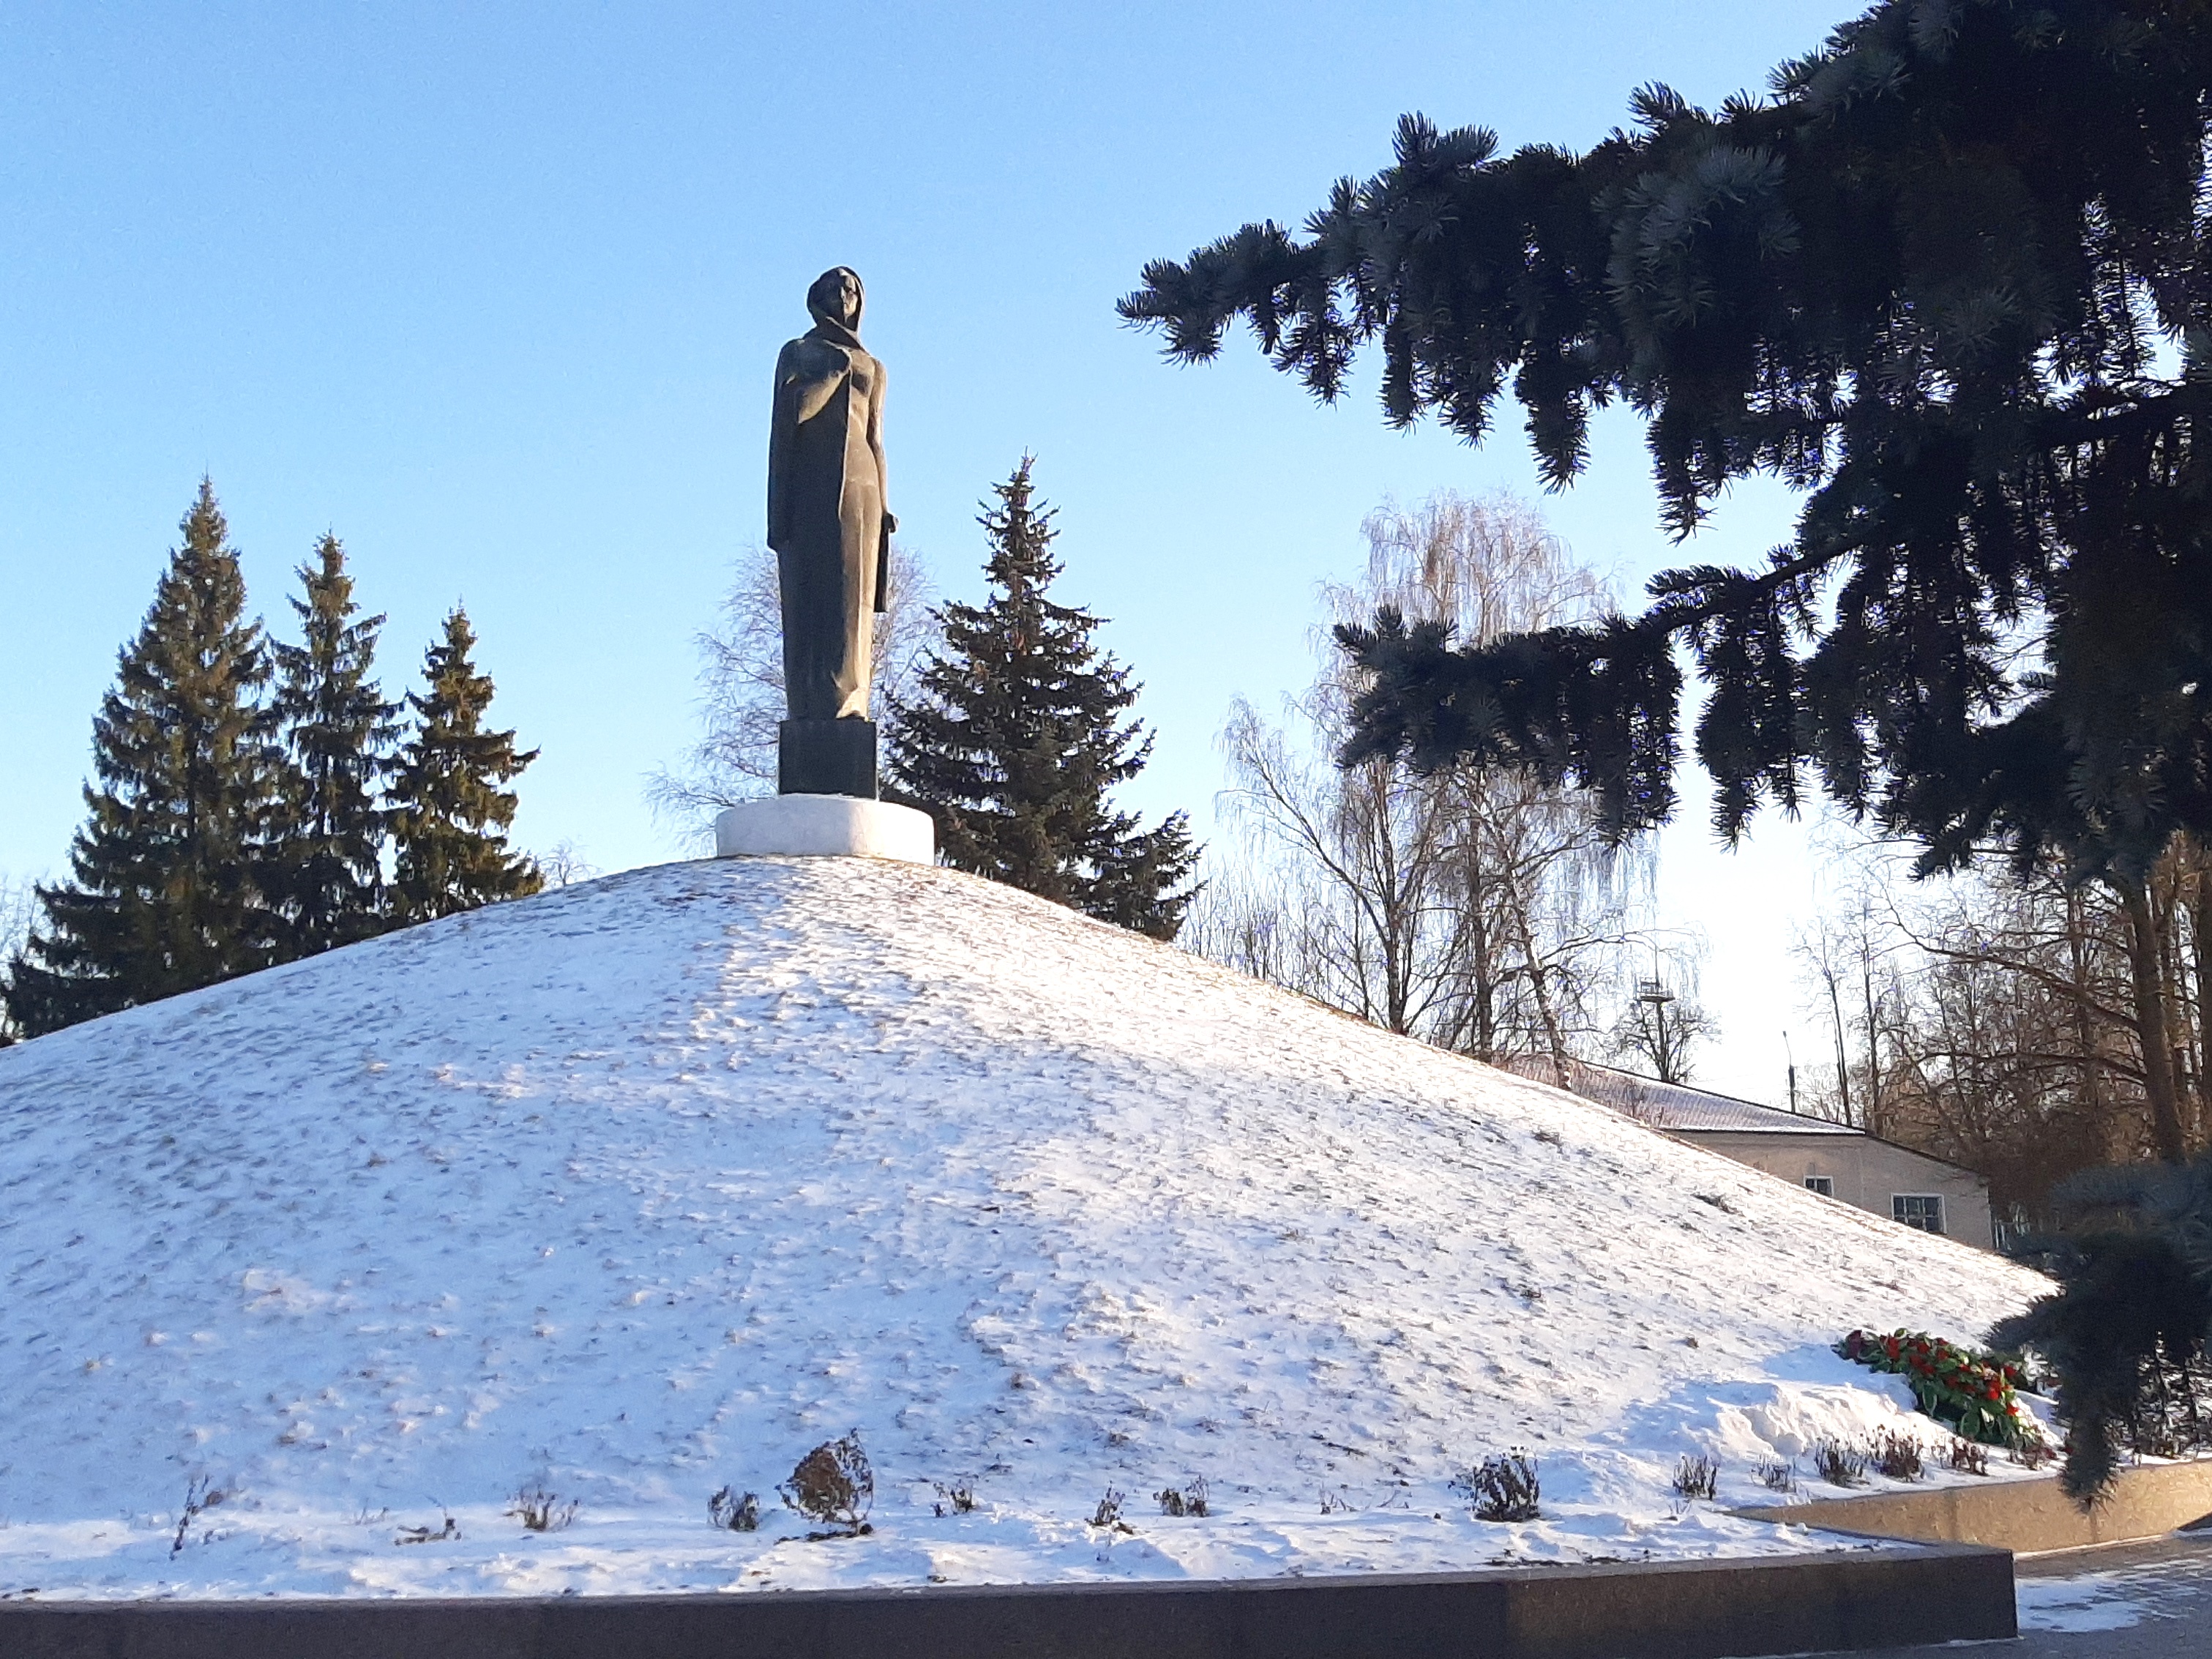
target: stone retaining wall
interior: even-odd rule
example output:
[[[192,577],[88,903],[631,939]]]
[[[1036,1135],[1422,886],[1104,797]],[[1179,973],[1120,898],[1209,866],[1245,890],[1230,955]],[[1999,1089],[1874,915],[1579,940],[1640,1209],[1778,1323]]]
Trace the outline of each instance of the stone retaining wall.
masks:
[[[1951,1486],[1923,1492],[1887,1493],[1735,1511],[1747,1517],[1883,1538],[1984,1545],[2028,1554],[2154,1538],[2212,1519],[2212,1462],[2125,1468],[2106,1499],[2086,1514],[2062,1493],[2056,1476]]]

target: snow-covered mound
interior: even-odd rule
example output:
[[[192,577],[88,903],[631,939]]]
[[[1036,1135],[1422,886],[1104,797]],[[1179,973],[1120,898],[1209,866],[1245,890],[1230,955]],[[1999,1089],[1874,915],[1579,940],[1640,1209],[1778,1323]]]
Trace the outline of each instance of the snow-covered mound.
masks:
[[[1674,1502],[1668,1486],[1684,1452],[1719,1456],[1724,1502],[1764,1498],[1753,1465],[1902,1419],[1897,1386],[1835,1359],[1826,1346],[1850,1326],[1912,1324],[1971,1340],[2041,1285],[2004,1262],[1793,1189],[1563,1094],[1408,1042],[1027,896],[938,869],[862,860],[754,859],[653,867],[462,916],[0,1051],[0,1594],[472,1593],[1448,1567],[1496,1559],[1809,1547],[1808,1539]],[[773,1490],[809,1447],[857,1427],[878,1471],[872,1535],[812,1542]],[[1447,1483],[1485,1455],[1519,1445],[1540,1460],[1545,1520],[1476,1522]],[[532,1534],[501,1512],[525,1486],[581,1504],[566,1530]],[[757,1533],[712,1529],[707,1498],[725,1485],[764,1498]],[[1212,1514],[1170,1520],[1151,1494],[1202,1478]],[[1133,1532],[1088,1524],[1110,1487]],[[185,1516],[196,1478],[224,1497]],[[976,1508],[936,1504],[969,1482]]]

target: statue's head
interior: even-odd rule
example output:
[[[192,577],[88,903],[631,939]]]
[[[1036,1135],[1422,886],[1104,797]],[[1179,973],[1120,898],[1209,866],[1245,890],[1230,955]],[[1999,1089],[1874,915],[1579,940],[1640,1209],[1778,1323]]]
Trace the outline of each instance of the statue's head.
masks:
[[[864,303],[864,291],[860,279],[849,267],[837,266],[823,273],[811,285],[806,296],[807,309],[817,320],[834,323],[857,333]]]

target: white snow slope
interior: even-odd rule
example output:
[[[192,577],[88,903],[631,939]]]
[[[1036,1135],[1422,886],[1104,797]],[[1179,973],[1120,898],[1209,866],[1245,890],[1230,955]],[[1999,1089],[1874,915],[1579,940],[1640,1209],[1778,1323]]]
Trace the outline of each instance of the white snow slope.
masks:
[[[1547,1088],[1425,1048],[1020,893],[933,868],[864,860],[746,859],[648,868],[430,925],[0,1051],[0,1589],[46,1595],[543,1593],[1447,1568],[1490,1562],[1832,1547],[1835,1540],[1730,1519],[1668,1490],[1683,1453],[1718,1457],[1723,1503],[1767,1498],[1752,1468],[1829,1435],[1904,1423],[1901,1390],[1828,1352],[1850,1326],[1912,1324],[1969,1340],[2043,1286],[2002,1261],[1796,1190]],[[878,1471],[872,1534],[812,1540],[774,1491],[810,1446],[857,1427]],[[1448,1482],[1483,1455],[1519,1446],[1540,1460],[1544,1519],[1478,1522]],[[567,1529],[532,1534],[503,1512],[518,1489],[538,1485],[581,1506]],[[707,1497],[726,1484],[764,1499],[757,1533],[710,1528]],[[1213,1513],[1170,1520],[1151,1495],[1203,1477]],[[936,1515],[937,1486],[966,1480],[977,1507]],[[1088,1524],[1109,1486],[1133,1531]],[[195,1477],[224,1496],[197,1516],[182,1507]],[[460,1536],[398,1542],[451,1514]]]

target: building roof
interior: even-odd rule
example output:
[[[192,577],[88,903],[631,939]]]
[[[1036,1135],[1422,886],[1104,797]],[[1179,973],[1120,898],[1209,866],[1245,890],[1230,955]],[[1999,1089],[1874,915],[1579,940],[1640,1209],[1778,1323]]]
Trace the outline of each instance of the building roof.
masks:
[[[1832,1121],[1790,1112],[1731,1097],[1578,1060],[1567,1060],[1564,1078],[1547,1058],[1534,1057],[1505,1062],[1506,1068],[1558,1085],[1656,1128],[1673,1133],[1726,1132],[1850,1137],[1864,1135],[1864,1132]]]

